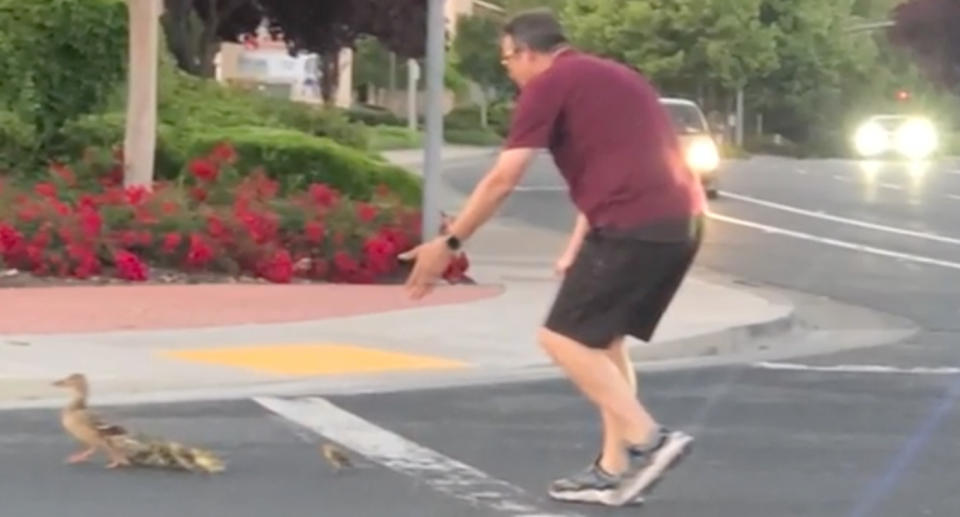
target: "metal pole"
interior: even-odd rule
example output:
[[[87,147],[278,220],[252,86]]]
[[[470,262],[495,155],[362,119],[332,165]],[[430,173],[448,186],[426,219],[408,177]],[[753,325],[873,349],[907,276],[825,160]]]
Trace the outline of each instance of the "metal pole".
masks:
[[[407,106],[408,128],[411,130],[416,130],[418,126],[417,121],[417,83],[419,79],[419,66],[415,59],[408,59],[407,64]]]
[[[426,64],[425,135],[424,139],[422,229],[423,240],[427,240],[437,235],[440,223],[439,198],[440,175],[442,171],[443,121],[442,105],[445,48],[444,35],[445,29],[444,0],[428,0]]]

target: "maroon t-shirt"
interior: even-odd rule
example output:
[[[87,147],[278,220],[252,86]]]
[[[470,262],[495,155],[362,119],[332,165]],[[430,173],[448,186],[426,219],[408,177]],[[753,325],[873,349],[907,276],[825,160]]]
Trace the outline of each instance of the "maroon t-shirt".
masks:
[[[570,49],[559,54],[550,68],[523,86],[516,105],[506,148],[549,148],[569,188],[571,198],[593,227],[625,230],[655,226],[664,222],[694,220],[705,211],[705,197],[699,180],[686,164],[679,141],[656,91],[642,76],[624,65]]]

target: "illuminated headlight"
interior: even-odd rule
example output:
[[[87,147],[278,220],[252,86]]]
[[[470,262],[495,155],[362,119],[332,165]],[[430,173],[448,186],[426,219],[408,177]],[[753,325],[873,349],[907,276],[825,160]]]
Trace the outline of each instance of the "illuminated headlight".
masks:
[[[895,141],[897,151],[903,155],[915,159],[921,159],[926,157],[932,153],[937,147],[938,143],[938,136],[935,128],[930,121],[923,119],[911,119],[903,124],[898,130],[896,134]]]
[[[886,151],[889,145],[887,133],[878,124],[872,123],[866,123],[857,130],[854,138],[854,142],[857,152],[863,156],[875,156],[881,154]]]
[[[686,155],[688,166],[696,172],[711,172],[718,168],[720,160],[717,147],[711,139],[699,139],[694,142],[687,148]]]

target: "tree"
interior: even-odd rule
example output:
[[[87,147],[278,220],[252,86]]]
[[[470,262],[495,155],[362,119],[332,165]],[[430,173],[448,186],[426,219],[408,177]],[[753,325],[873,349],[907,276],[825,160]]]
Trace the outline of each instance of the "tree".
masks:
[[[960,3],[955,0],[909,0],[895,8],[892,14],[895,25],[889,31],[889,38],[893,43],[910,51],[926,74],[938,84],[956,89],[960,83],[960,29]]]
[[[777,66],[773,44],[775,32],[758,21],[760,0],[652,0],[644,2],[625,0],[568,0],[562,16],[573,43],[583,48],[635,66],[659,85],[662,90],[683,91],[695,90],[700,98],[706,90],[717,89],[731,91],[742,87]]]
[[[325,99],[329,100],[338,75],[339,52],[344,48],[351,47],[360,36],[367,35],[377,38],[388,50],[403,58],[419,58],[425,54],[426,16],[427,0],[266,0],[257,0],[254,5],[259,9],[260,18],[267,24],[272,35],[285,41],[291,54],[305,51],[321,55],[323,76],[321,87]],[[234,16],[223,20],[218,32],[220,39],[236,40],[250,33],[251,28],[246,17]]]
[[[162,20],[168,45],[180,68],[189,73],[204,77],[213,77],[214,73],[213,59],[218,49],[220,40],[234,41],[243,34],[253,32],[262,20],[262,13],[255,2],[251,0],[164,0],[165,12]]]
[[[492,97],[508,89],[510,85],[500,62],[501,58],[497,41],[501,30],[497,21],[486,17],[474,16],[459,18],[457,25],[457,35],[452,45],[457,67],[466,77],[474,82],[481,88],[481,127],[487,128],[487,108]]]

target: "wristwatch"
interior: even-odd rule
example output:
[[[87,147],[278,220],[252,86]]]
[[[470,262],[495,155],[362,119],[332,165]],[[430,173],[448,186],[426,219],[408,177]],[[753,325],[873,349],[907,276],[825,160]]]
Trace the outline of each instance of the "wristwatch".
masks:
[[[448,234],[445,239],[445,243],[448,249],[454,252],[459,251],[462,245],[461,241],[456,235]]]

